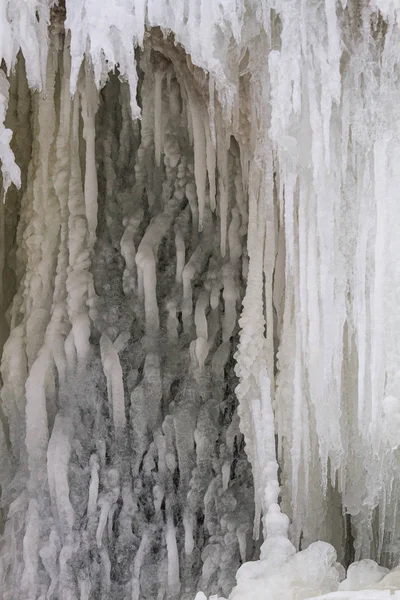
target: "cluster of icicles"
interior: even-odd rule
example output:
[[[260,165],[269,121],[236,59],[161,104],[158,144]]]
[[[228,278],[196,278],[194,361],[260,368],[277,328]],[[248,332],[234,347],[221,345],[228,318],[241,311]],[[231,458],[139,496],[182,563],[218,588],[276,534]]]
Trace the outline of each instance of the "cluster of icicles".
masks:
[[[10,448],[2,432],[2,502],[8,508],[0,558],[1,600],[118,598],[131,599],[193,598],[198,589],[230,592],[239,563],[252,557],[253,485],[236,410],[235,385],[232,356],[247,267],[245,244],[247,211],[242,186],[240,159],[236,142],[225,137],[217,114],[214,142],[204,124],[204,106],[183,66],[177,64],[179,76],[169,60],[147,49],[140,59],[142,123],[131,120],[128,86],[113,76],[99,97],[90,70],[81,74],[74,99],[69,94],[70,51],[66,43],[64,50],[51,47],[44,94],[32,97],[32,156],[21,200],[15,268],[17,290],[9,315],[12,330],[3,350],[2,412],[7,418]],[[22,60],[11,80],[10,119],[29,134],[29,94]],[[218,161],[218,177],[206,187],[207,166],[215,175]],[[16,197],[5,210],[18,211]],[[216,189],[220,206],[216,211]]]
[[[6,0],[0,18],[0,54],[8,73],[0,71],[0,159],[5,201],[0,208],[0,342],[4,345],[1,368],[0,478],[3,525],[0,553],[0,595],[6,600],[193,598],[196,591],[229,595],[238,565],[259,555],[258,537],[262,528],[261,560],[242,565],[231,599],[301,600],[337,590],[338,599],[363,588],[399,589],[398,571],[388,573],[369,558],[391,567],[399,562],[400,421],[400,234],[399,3],[394,0],[142,0],[94,1]],[[342,565],[361,558],[349,569],[346,580]],[[121,81],[108,73],[117,66]]]

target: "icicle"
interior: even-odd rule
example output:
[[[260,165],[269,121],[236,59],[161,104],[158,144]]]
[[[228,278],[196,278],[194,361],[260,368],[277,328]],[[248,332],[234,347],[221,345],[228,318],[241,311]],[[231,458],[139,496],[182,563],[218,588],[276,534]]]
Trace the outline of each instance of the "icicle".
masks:
[[[224,145],[224,141],[220,140],[218,146],[218,159],[219,181],[219,200],[221,247],[221,253],[224,258],[226,251],[227,223],[229,206],[229,188],[228,165],[228,151]]]
[[[224,309],[223,326],[222,339],[224,343],[229,341],[233,333],[236,322],[236,302],[238,299],[238,292],[233,276],[233,270],[230,264],[225,264],[223,268],[223,289]]]
[[[138,44],[142,47],[143,43],[143,40],[145,32],[145,22],[146,16],[147,0],[135,0],[134,8],[135,20],[135,24],[137,28],[136,32]]]
[[[385,176],[386,171],[387,149],[390,140],[389,136],[385,139],[374,144],[376,212],[377,210],[376,224],[375,251],[374,261],[375,269],[373,287],[372,306],[371,359],[371,419],[370,430],[374,452],[377,452],[379,447],[379,424],[380,406],[384,391],[384,349],[382,324],[384,323],[384,311],[382,290],[384,285],[385,274],[384,259],[383,255],[385,246],[384,233],[387,228],[385,206],[387,195],[387,190],[385,184],[387,180]]]
[[[98,194],[97,177],[95,159],[95,117],[98,106],[98,93],[95,88],[91,73],[86,73],[85,84],[84,89],[81,94],[82,100],[83,134],[86,144],[86,156],[85,177],[84,190],[86,210],[86,215],[90,238],[90,245],[92,246],[96,238],[97,216],[97,198]]]
[[[206,190],[207,164],[206,135],[202,115],[201,107],[197,100],[192,96],[190,99],[190,106],[193,129],[195,178],[198,204],[199,220],[198,230],[203,231],[203,219],[204,209],[206,202],[205,196]]]
[[[216,208],[216,161],[215,142],[215,138],[212,143],[212,138],[208,127],[205,128],[206,134],[206,156],[207,172],[209,184],[209,192],[210,206],[212,211],[214,212]]]
[[[177,284],[180,284],[182,281],[182,275],[185,264],[185,245],[184,240],[182,234],[178,228],[175,235],[176,259],[176,275],[175,279]]]
[[[36,600],[38,583],[37,571],[38,567],[38,552],[40,529],[39,508],[36,500],[32,499],[29,503],[27,519],[27,523],[23,546],[24,560],[25,567],[22,576],[22,589],[24,596],[28,600]]]
[[[161,162],[161,153],[163,140],[162,125],[162,85],[165,74],[165,70],[158,69],[155,73],[154,100],[154,134],[155,156],[156,165],[159,167]]]
[[[125,230],[120,242],[121,248],[121,254],[125,260],[126,266],[124,273],[124,293],[128,294],[135,291],[136,287],[135,275],[136,273],[136,264],[135,260],[136,256],[136,252],[134,242],[134,238],[137,228],[135,221],[132,219],[128,221],[124,219]]]
[[[209,303],[209,296],[207,292],[203,292],[199,297],[196,304],[194,321],[195,321],[196,330],[197,338],[201,337],[208,341],[207,319],[205,314]]]
[[[57,414],[47,451],[47,470],[50,495],[53,503],[57,510],[58,521],[59,529],[62,534],[63,542],[72,532],[75,515],[69,496],[68,470],[71,452],[71,447],[69,437],[73,435],[73,430],[71,420],[63,418]]]
[[[209,303],[209,296],[207,291],[199,296],[199,298],[196,304],[194,318],[197,338],[195,342],[195,353],[200,369],[204,368],[203,367],[209,351],[208,334],[208,322],[205,314]]]
[[[178,595],[181,586],[179,572],[179,557],[176,538],[176,533],[172,518],[170,502],[167,498],[166,507],[167,516],[166,539],[168,558],[168,590],[171,595]]]
[[[216,138],[215,115],[215,84],[214,77],[209,73],[209,104],[208,108],[209,112],[210,130],[210,134],[212,143],[215,149],[216,145]]]
[[[40,558],[51,580],[50,586],[47,593],[50,595],[55,592],[59,581],[59,576],[58,565],[57,563],[60,551],[60,540],[58,535],[54,529],[52,529],[49,538],[48,543],[41,548],[39,552]]]
[[[96,535],[96,540],[97,546],[100,550],[102,547],[102,539],[106,528],[107,520],[114,504],[117,502],[120,490],[119,483],[119,472],[115,469],[109,469],[106,474],[106,478],[104,484],[104,491],[99,494],[98,503],[100,510],[99,520]]]
[[[39,354],[35,362],[32,366],[26,384],[26,444],[29,460],[29,466],[31,477],[32,485],[36,486],[40,485],[39,472],[43,478],[42,472],[45,462],[46,451],[48,442],[48,428],[46,402],[45,385],[46,378],[49,367],[49,354],[47,349],[43,349]]]
[[[152,248],[150,246],[146,245],[142,242],[138,249],[136,257],[136,263],[141,273],[143,280],[144,297],[146,318],[146,325],[149,336],[157,333],[159,328],[159,316],[156,292],[156,275],[155,260]]]
[[[145,559],[147,551],[148,551],[149,539],[148,533],[145,531],[141,539],[139,547],[134,560],[133,571],[134,571],[131,584],[132,590],[131,600],[140,600],[140,571]]]
[[[195,241],[197,237],[197,232],[199,229],[199,209],[197,201],[196,191],[196,187],[192,182],[188,182],[185,188],[186,196],[188,200],[190,207],[194,226],[193,231],[193,237]]]
[[[86,217],[80,216],[85,213],[85,199],[81,184],[81,173],[78,150],[79,138],[79,97],[75,96],[73,107],[71,145],[72,154],[71,161],[71,172],[69,186],[68,207],[70,212],[68,244],[69,248],[69,266],[66,286],[68,295],[67,302],[69,317],[72,324],[72,333],[78,361],[78,367],[83,370],[90,354],[90,322],[86,303],[91,277],[89,273],[90,259],[88,248],[89,239],[88,222]],[[92,196],[90,202],[95,202]]]
[[[192,288],[192,281],[196,273],[200,270],[203,263],[209,254],[209,250],[201,245],[200,244],[188,261],[184,268],[182,276],[183,284],[182,318],[185,329],[189,330],[191,326],[193,315]]]
[[[117,351],[109,338],[103,333],[100,343],[101,358],[105,375],[107,379],[107,387],[109,400],[112,407],[113,420],[116,433],[118,434],[125,429],[125,413],[124,392],[122,370]]]
[[[99,466],[97,457],[94,453],[90,459],[91,474],[89,490],[88,506],[87,510],[88,518],[91,519],[95,516],[97,504],[98,495],[99,487]]]
[[[228,235],[229,251],[230,262],[233,267],[236,267],[242,255],[242,247],[240,233],[240,217],[238,209],[234,208],[230,211],[232,216],[228,231]]]
[[[10,146],[12,132],[4,127],[4,123],[8,104],[8,94],[9,84],[3,71],[0,68],[0,158],[2,177],[3,195],[3,201],[4,203],[7,191],[11,183],[13,183],[19,188],[21,184],[21,176],[20,171],[15,162],[15,158]]]
[[[185,510],[183,518],[183,522],[185,534],[185,543],[184,545],[185,549],[185,553],[187,556],[191,556],[195,547],[195,542],[193,532],[194,534],[194,519],[192,514],[190,514],[189,510]]]

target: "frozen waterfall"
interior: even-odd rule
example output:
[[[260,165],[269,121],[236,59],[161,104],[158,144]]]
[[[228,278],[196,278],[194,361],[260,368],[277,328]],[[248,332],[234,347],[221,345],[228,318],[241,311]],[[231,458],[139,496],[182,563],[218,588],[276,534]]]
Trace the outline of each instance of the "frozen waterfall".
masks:
[[[400,594],[400,447],[400,0],[0,0],[0,385],[0,600],[223,600],[304,600],[311,598],[378,600]]]

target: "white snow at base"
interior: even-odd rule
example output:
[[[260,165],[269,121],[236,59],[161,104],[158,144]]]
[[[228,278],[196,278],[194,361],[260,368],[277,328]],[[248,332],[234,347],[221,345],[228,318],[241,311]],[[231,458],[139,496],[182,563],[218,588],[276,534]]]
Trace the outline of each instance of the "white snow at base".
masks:
[[[0,440],[5,466],[0,473],[6,519],[0,554],[0,573],[5,599],[14,598],[16,581],[26,598],[50,598],[56,588],[70,598],[90,596],[93,576],[105,598],[113,584],[111,552],[115,519],[125,524],[119,543],[135,548],[126,589],[132,597],[148,598],[152,591],[141,589],[148,554],[160,535],[142,520],[134,535],[130,530],[144,486],[163,538],[156,568],[160,600],[192,592],[191,558],[195,545],[197,511],[201,509],[211,541],[202,555],[198,587],[229,588],[230,560],[250,559],[249,508],[241,523],[231,477],[239,435],[235,413],[214,456],[220,408],[227,399],[211,393],[209,380],[222,386],[238,321],[239,341],[235,355],[240,424],[254,481],[253,539],[258,539],[262,519],[261,559],[241,566],[231,600],[286,597],[377,598],[386,594],[357,596],[354,586],[400,588],[395,570],[371,582],[379,570],[375,563],[355,563],[342,580],[347,532],[343,514],[350,515],[356,560],[372,558],[391,568],[399,561],[400,423],[400,159],[399,2],[392,0],[266,0],[112,0],[66,0],[66,35],[49,23],[54,1],[3,1],[0,8],[0,57],[7,71],[0,70],[0,161],[6,204],[0,208],[1,337],[3,341]],[[190,375],[178,403],[165,412],[164,401],[177,379],[176,365],[185,355]],[[70,419],[74,403],[90,416],[98,439],[87,449],[78,423]],[[110,447],[119,453],[131,422],[134,432],[132,465],[109,464]],[[98,572],[74,566],[74,556],[89,549],[92,538],[98,551]],[[119,102],[107,95],[109,72],[116,68],[123,85],[113,89]],[[173,503],[181,505],[184,542],[181,549]],[[95,125],[102,87],[107,109],[98,132]],[[125,315],[133,313],[140,341],[130,339]],[[75,536],[78,521],[87,515],[84,537]],[[100,411],[95,390],[102,387],[107,403]],[[123,351],[137,357],[127,374]],[[116,286],[122,287],[123,309],[116,305]],[[12,274],[14,301],[3,282]],[[175,497],[177,464],[180,472],[178,501]],[[26,155],[32,130],[32,161]],[[103,189],[98,189],[99,159]],[[238,318],[244,280],[246,291]],[[160,349],[165,336],[170,346]]]

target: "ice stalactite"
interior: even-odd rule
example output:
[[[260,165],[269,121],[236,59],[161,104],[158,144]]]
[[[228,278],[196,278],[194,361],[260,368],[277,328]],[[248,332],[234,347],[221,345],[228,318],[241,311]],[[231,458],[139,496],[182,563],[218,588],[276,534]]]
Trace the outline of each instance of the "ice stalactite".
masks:
[[[21,184],[19,170],[15,162],[14,156],[10,147],[10,143],[12,135],[12,131],[5,128],[3,124],[5,120],[8,103],[9,84],[3,70],[0,73],[0,121],[1,125],[0,134],[0,154],[3,184],[3,194],[5,195],[12,181],[19,188]]]

